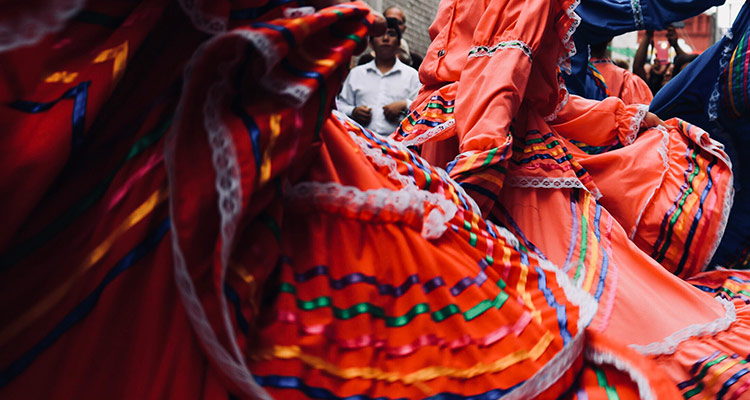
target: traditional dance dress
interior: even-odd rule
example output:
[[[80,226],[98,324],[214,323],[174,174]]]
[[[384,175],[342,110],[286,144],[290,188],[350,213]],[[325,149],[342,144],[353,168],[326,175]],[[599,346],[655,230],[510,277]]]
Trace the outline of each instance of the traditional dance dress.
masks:
[[[651,107],[652,111],[665,118],[678,117],[704,128],[720,141],[731,158],[735,176],[736,197],[725,233],[710,266],[739,269],[746,269],[750,264],[750,165],[742,156],[742,152],[750,146],[750,137],[747,133],[750,111],[748,107],[748,43],[750,39],[750,8],[744,5],[729,31],[715,44],[692,62],[658,93]]]
[[[518,236],[482,217],[482,210],[457,182],[399,143],[373,134],[330,110],[352,54],[363,42],[371,16],[361,2],[317,10],[294,3],[249,1],[245,3],[99,3],[72,11],[68,26],[33,46],[4,52],[3,121],[8,123],[3,191],[30,189],[6,200],[15,225],[5,228],[2,246],[2,312],[0,395],[10,398],[381,398],[676,398],[681,390],[738,395],[748,388],[741,372],[749,338],[747,308],[733,308],[743,297],[722,304],[663,270],[627,240],[620,224],[591,196],[592,185],[556,191],[533,189],[532,198],[548,198],[550,222],[576,225],[573,252],[581,267],[576,275],[552,263],[564,238],[544,249],[528,240],[540,236]],[[560,14],[561,32],[574,24],[568,4],[549,7]],[[622,141],[631,135],[630,125],[610,132]],[[558,123],[572,128],[577,120],[562,112]],[[620,115],[639,112],[602,102]],[[708,292],[730,284],[702,281]],[[552,40],[544,26],[529,27]],[[565,219],[569,208],[582,218]],[[700,325],[682,331],[687,320]],[[694,378],[686,363],[697,363]]]
[[[419,74],[425,86],[394,138],[409,146],[422,145],[422,155],[446,169],[476,201],[486,216],[512,229],[531,250],[561,266],[578,286],[592,293],[600,306],[590,329],[652,356],[677,381],[684,392],[708,391],[715,394],[737,381],[733,374],[742,372],[737,364],[728,365],[721,378],[703,381],[690,372],[697,360],[693,349],[715,346],[728,355],[748,353],[740,345],[722,349],[710,334],[728,329],[720,334],[744,341],[747,309],[713,301],[671,273],[687,277],[705,269],[721,236],[732,201],[732,177],[729,160],[722,148],[701,129],[678,120],[667,121],[667,126],[639,132],[646,107],[628,106],[614,98],[595,103],[571,95],[569,101],[555,79],[556,60],[564,60],[569,42],[571,9],[566,4],[495,2],[488,4],[456,1],[442,3],[431,30],[433,41]],[[659,303],[659,315],[647,313]]]
[[[645,81],[633,73],[614,64],[612,60],[608,58],[601,59],[595,58],[590,58],[590,69],[597,74],[596,77],[598,81],[600,80],[606,92],[606,97],[613,96],[622,99],[625,104],[649,104],[654,97]]]

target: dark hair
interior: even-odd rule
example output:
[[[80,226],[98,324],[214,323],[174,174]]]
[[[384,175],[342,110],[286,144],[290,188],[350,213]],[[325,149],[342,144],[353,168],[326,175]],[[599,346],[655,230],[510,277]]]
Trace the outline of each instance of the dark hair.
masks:
[[[402,38],[402,33],[399,27],[399,21],[395,18],[386,18],[386,22],[387,30],[391,29],[395,30],[397,37],[398,41],[400,42]],[[370,37],[371,41],[374,37]]]
[[[590,45],[591,55],[594,56],[601,57],[605,56],[608,47],[611,40],[611,37],[607,37],[606,40],[596,43],[591,43]]]

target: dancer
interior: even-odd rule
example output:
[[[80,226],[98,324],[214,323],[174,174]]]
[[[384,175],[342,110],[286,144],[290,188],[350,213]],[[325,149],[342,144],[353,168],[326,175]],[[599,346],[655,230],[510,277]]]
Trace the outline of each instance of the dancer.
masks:
[[[750,9],[744,5],[729,31],[719,41],[693,61],[656,96],[652,105],[653,111],[666,118],[673,117],[682,118],[707,130],[722,143],[732,160],[735,177],[736,197],[725,233],[710,266],[739,269],[746,269],[750,264],[750,187],[750,165],[741,157],[742,150],[750,146],[746,129],[748,125],[747,90],[745,61],[748,57],[747,46],[750,27]]]
[[[367,7],[360,3],[316,8],[269,4],[250,9],[151,2],[131,5],[114,20],[115,7],[86,9],[65,29],[30,48],[7,52],[6,59],[22,61],[41,57],[59,73],[41,83],[34,79],[5,80],[11,105],[3,110],[16,144],[33,132],[71,145],[8,151],[8,170],[21,174],[28,165],[41,164],[28,179],[51,176],[31,208],[24,209],[3,250],[4,296],[0,391],[4,397],[301,398],[465,398],[579,398],[616,393],[622,398],[674,398],[698,352],[719,357],[679,389],[738,395],[746,387],[738,359],[712,353],[746,351],[747,309],[716,301],[664,271],[628,242],[618,222],[581,187],[562,195],[587,214],[580,221],[592,251],[574,251],[582,269],[572,280],[551,258],[559,243],[542,247],[483,218],[479,207],[453,179],[400,144],[374,135],[330,109],[352,53],[363,43],[368,26],[378,32]],[[545,14],[531,15],[513,2],[508,19],[523,11],[527,23],[557,15],[559,25],[539,26],[537,32],[559,51],[574,20],[569,4],[549,4]],[[557,121],[573,130],[578,119],[562,110]],[[72,124],[45,123],[72,109]],[[233,29],[223,32],[221,12],[231,15]],[[45,163],[44,150],[64,159],[56,165]],[[128,52],[105,52],[126,39]],[[89,80],[87,98],[72,89]],[[633,111],[605,102],[616,114]],[[608,133],[629,138],[630,127]],[[67,45],[71,58],[55,58]],[[654,310],[655,294],[666,304]],[[688,319],[698,327],[680,331]],[[109,28],[109,37],[90,33]],[[722,374],[736,374],[733,386]],[[715,364],[722,372],[705,374]],[[87,40],[103,51],[90,51]],[[28,69],[12,68],[22,77]]]

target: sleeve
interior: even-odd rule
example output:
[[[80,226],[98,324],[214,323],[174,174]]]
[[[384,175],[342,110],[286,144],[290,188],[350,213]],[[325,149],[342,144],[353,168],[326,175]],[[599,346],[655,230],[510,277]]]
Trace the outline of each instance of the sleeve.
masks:
[[[448,165],[449,174],[471,193],[484,213],[488,213],[495,201],[494,195],[482,196],[483,192],[497,194],[501,190],[505,164],[510,154],[511,143],[510,126],[525,94],[529,76],[531,72],[533,55],[539,50],[543,36],[549,28],[552,2],[546,1],[508,2],[493,0],[479,11],[480,5],[475,6],[473,11],[483,13],[476,25],[468,58],[461,75],[456,95],[455,119],[460,155]]]
[[[352,116],[353,109],[357,106],[356,101],[356,97],[352,86],[352,82],[353,77],[356,72],[352,71],[347,77],[339,94],[336,98],[336,105],[337,109],[348,116]]]
[[[606,146],[618,141],[624,145],[633,144],[640,130],[641,124],[648,111],[648,106],[641,104],[626,105],[621,99],[614,97],[609,97],[602,101],[586,99],[579,96],[571,95],[568,102],[562,109],[555,120],[549,125],[566,138],[593,146]]]
[[[653,94],[645,81],[635,74],[626,71],[622,88],[621,97],[626,104],[644,104],[649,105],[653,99]]]

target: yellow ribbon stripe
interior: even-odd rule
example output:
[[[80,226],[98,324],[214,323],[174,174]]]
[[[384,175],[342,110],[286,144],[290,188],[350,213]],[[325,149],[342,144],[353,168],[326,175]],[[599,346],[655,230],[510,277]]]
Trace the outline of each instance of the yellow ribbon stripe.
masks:
[[[22,331],[57,304],[69,291],[83,274],[104,257],[114,244],[122,235],[152,212],[154,208],[167,198],[168,191],[165,187],[154,193],[125,219],[112,233],[87,256],[70,278],[32,307],[23,315],[0,331],[0,344],[4,344]]]
[[[263,350],[252,358],[263,360],[269,360],[273,358],[282,359],[298,359],[305,364],[340,378],[347,379],[363,379],[384,381],[391,383],[398,382],[419,387],[425,382],[443,377],[459,379],[470,379],[484,374],[500,372],[520,362],[527,360],[536,361],[546,350],[554,339],[554,335],[548,330],[531,349],[519,349],[489,364],[479,363],[469,368],[462,369],[442,366],[430,366],[405,375],[398,372],[389,372],[373,367],[358,367],[342,368],[321,358],[315,356],[304,354],[298,346],[273,346],[272,348]]]
[[[271,171],[271,162],[272,164],[271,156],[275,143],[280,134],[280,128],[281,114],[272,114],[270,117],[269,124],[271,136],[270,135],[269,143],[264,153],[263,160],[260,171],[260,185],[264,184],[270,179]]]

